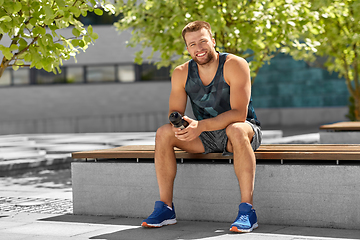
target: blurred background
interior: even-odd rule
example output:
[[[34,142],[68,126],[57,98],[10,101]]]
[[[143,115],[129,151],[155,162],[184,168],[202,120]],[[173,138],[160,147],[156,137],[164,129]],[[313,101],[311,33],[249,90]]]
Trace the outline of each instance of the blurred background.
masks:
[[[118,17],[97,17],[91,15],[81,20],[86,24],[91,24],[99,37],[94,45],[76,56],[77,63],[73,58],[63,62],[61,75],[34,68],[21,68],[15,71],[11,68],[7,68],[0,79],[0,134],[64,133],[156,131],[158,127],[168,122],[168,99],[170,91],[170,67],[157,68],[154,64],[156,56],[150,61],[145,61],[141,64],[135,64],[135,52],[140,49],[127,47],[127,43],[131,37],[131,31],[118,32],[113,25]],[[336,73],[330,74],[327,70],[311,66],[304,61],[296,61],[290,55],[280,53],[260,69],[252,89],[253,104],[264,129],[284,129],[284,135],[317,131],[320,125],[347,120],[349,95],[344,79],[338,77]],[[61,30],[64,35],[71,34],[71,28]],[[192,116],[190,105],[186,114]]]

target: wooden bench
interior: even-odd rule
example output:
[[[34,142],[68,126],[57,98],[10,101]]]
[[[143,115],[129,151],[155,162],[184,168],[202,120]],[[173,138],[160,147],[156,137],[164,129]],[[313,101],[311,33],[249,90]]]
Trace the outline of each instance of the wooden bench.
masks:
[[[325,144],[333,144],[331,143],[340,144],[360,144],[360,124],[359,120],[354,122],[339,122],[331,124],[328,124],[320,126],[320,143]]]
[[[265,144],[260,146],[258,150],[254,152],[257,160],[262,160],[335,160],[338,164],[340,160],[360,160],[360,144]],[[72,153],[72,158],[77,159],[95,159],[99,161],[102,159],[138,159],[154,159],[154,145],[130,145],[107,149],[90,151],[76,152]],[[187,159],[226,159],[232,160],[234,156],[224,156],[220,153],[198,154],[188,153],[179,149],[175,149],[175,157],[182,160]]]
[[[339,122],[331,124],[328,124],[320,126],[320,130],[335,131],[360,131],[360,122],[356,121],[352,122]]]
[[[260,224],[273,224],[301,226],[360,229],[360,163],[360,144],[354,144],[264,144],[255,153],[257,160],[263,163],[257,163],[255,183],[254,202]],[[78,152],[71,153],[74,159],[88,159],[88,161],[73,161],[72,167],[73,207],[74,214],[97,215],[112,215],[139,218],[139,223],[151,213],[155,201],[159,200],[158,189],[154,164],[141,159],[154,159],[154,145],[138,145],[136,146],[125,146],[109,149]],[[177,219],[182,220],[191,220],[222,221],[231,223],[236,214],[239,202],[239,188],[232,164],[228,163],[233,156],[223,156],[219,153],[203,154],[191,154],[176,148],[176,158],[181,159],[184,164],[177,164],[177,176],[174,187],[174,201],[177,211]],[[341,161],[345,164],[324,164],[323,160]],[[273,160],[288,161],[296,164],[273,164]],[[213,160],[219,160],[220,164],[212,163]],[[294,160],[302,160],[299,164]]]

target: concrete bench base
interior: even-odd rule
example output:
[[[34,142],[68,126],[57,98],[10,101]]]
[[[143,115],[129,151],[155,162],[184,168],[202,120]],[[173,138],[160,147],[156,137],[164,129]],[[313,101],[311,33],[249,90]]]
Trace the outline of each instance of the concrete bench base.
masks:
[[[360,229],[360,166],[332,165],[268,165],[258,164],[255,183],[254,204],[260,224],[271,224],[356,229]],[[146,218],[153,210],[154,204],[159,198],[154,163],[72,162],[73,201],[74,214],[99,215],[116,215],[120,216]],[[174,192],[174,202],[178,219],[185,220],[200,220],[232,222],[236,218],[240,196],[232,164],[203,164],[191,163],[187,164],[178,164],[178,170]]]
[[[360,131],[341,131],[337,132],[320,132],[320,143],[323,144],[360,144]]]
[[[323,144],[359,144],[360,142],[360,122],[356,121],[352,121],[354,122],[339,122],[320,126],[320,143]]]

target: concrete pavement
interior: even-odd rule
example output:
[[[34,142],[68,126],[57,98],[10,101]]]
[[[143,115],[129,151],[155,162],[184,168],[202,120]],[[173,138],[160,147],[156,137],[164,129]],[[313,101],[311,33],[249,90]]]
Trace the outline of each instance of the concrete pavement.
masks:
[[[0,177],[0,240],[58,240],[107,239],[152,239],[156,240],[181,239],[205,239],[218,240],[227,239],[270,240],[274,239],[287,240],[317,239],[322,240],[343,240],[360,239],[360,230],[333,229],[270,225],[261,225],[251,233],[243,234],[236,234],[229,232],[230,222],[212,222],[184,221],[179,219],[177,225],[169,226],[158,229],[145,229],[140,227],[142,219],[106,216],[85,216],[72,214],[72,194],[70,169],[66,169],[29,171],[20,175],[12,175]],[[71,138],[65,139],[57,135],[56,140],[71,143]],[[134,138],[140,141],[149,141],[149,135],[147,139]],[[57,148],[53,154],[57,154],[63,148]],[[148,209],[150,214],[153,209]]]
[[[118,240],[122,239],[133,240],[145,239],[150,240],[193,239],[223,240],[232,239],[259,240],[311,240],[317,239],[322,240],[341,240],[360,239],[360,231],[331,229],[309,228],[291,227],[287,226],[261,225],[251,233],[235,234],[228,231],[230,223],[214,222],[207,222],[179,221],[176,225],[168,226],[157,229],[146,229],[139,226],[141,219],[133,219],[117,217],[89,216],[64,215],[48,214],[24,213],[7,213],[1,215],[0,222],[0,239],[13,240],[58,240],[111,239]]]

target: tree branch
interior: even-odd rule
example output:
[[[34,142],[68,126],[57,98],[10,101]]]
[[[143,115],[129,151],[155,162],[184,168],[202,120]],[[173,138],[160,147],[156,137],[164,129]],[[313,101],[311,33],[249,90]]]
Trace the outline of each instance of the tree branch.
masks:
[[[85,35],[79,35],[77,38],[76,36],[67,38],[65,40],[69,40],[76,39],[83,37]],[[64,40],[58,39],[59,40],[55,41],[53,42],[56,43],[64,41]]]
[[[32,65],[28,64],[19,65],[17,64],[8,64],[8,67],[16,66],[23,67],[29,67]]]
[[[36,42],[39,37],[38,35],[37,37],[35,37],[31,43],[27,45],[24,49],[19,52],[14,54],[12,58],[7,62],[9,62],[13,61],[16,57],[28,50],[30,46]]]

